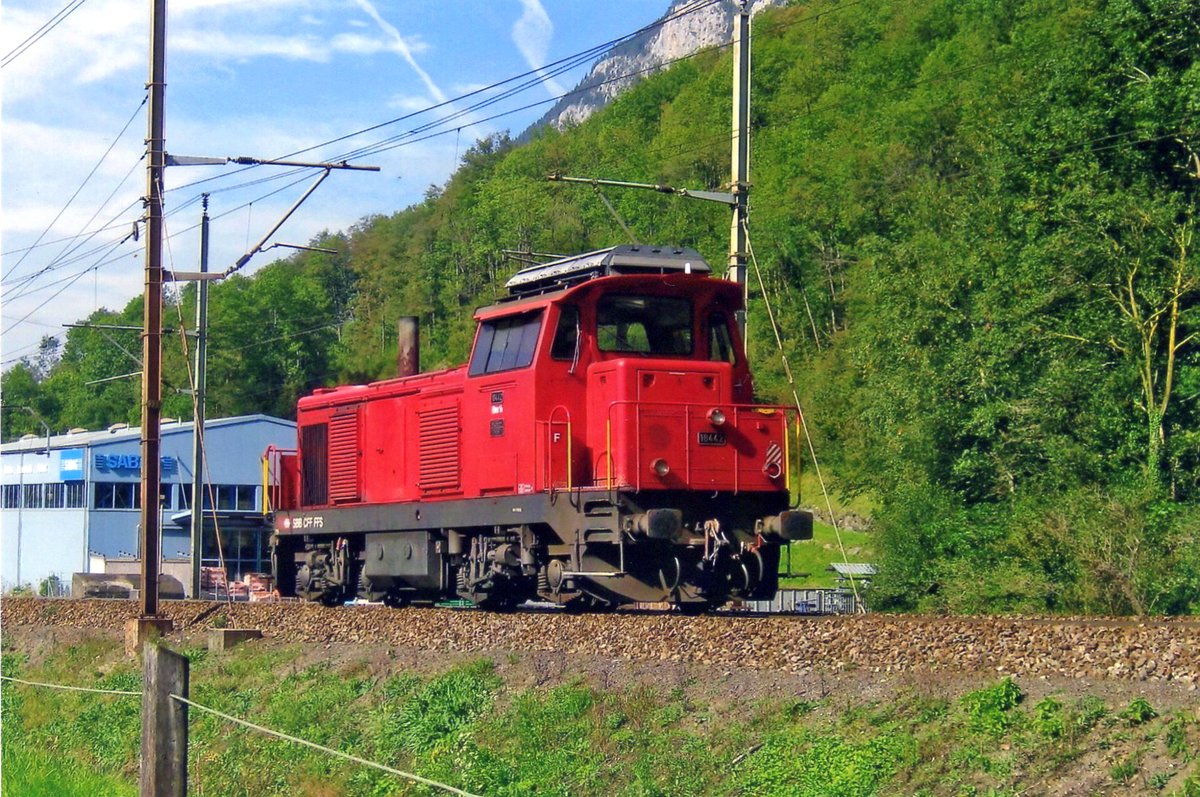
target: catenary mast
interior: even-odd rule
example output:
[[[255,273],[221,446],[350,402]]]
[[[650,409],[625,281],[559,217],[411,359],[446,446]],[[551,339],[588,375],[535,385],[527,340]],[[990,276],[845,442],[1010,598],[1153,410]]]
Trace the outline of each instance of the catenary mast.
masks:
[[[151,32],[147,148],[147,174],[145,254],[141,436],[141,510],[140,514],[141,590],[141,615],[149,618],[158,616],[158,589],[161,513],[160,505],[161,379],[163,180],[165,168],[165,64],[167,0],[151,0]]]

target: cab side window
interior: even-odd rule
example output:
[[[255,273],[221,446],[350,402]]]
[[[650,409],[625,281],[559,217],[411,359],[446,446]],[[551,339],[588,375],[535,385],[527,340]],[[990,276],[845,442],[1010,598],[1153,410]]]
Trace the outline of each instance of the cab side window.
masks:
[[[729,327],[727,317],[724,312],[713,312],[709,317],[709,359],[713,361],[721,361],[736,364],[737,357]]]
[[[571,305],[566,305],[561,307],[557,326],[551,350],[551,358],[558,360],[574,360],[579,340],[580,315],[578,307]]]
[[[477,376],[528,367],[532,362],[542,321],[542,310],[534,312],[487,320],[481,324],[469,368],[469,376]]]

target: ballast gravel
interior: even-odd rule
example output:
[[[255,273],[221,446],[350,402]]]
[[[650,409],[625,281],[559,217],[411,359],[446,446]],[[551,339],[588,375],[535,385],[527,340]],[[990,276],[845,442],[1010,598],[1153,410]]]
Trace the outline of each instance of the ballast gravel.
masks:
[[[326,607],[301,603],[233,603],[165,600],[159,606],[180,633],[215,627],[260,629],[264,635],[284,642],[377,644],[443,652],[497,651],[542,651],[640,661],[683,663],[784,672],[968,673],[991,672],[1000,675],[1131,681],[1158,681],[1194,690],[1200,687],[1200,621],[1195,619],[1036,617],[945,617],[884,615],[808,617],[802,616],[740,616],[734,612],[695,617],[656,612],[572,615],[559,611],[524,611],[502,614],[471,610],[369,606]],[[6,597],[0,600],[0,624],[4,626],[59,626],[118,630],[140,613],[137,601]]]

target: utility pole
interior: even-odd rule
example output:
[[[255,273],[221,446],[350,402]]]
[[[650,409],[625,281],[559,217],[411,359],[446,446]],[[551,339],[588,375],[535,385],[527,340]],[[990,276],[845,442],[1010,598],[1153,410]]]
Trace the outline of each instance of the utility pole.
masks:
[[[731,164],[731,189],[733,196],[729,262],[729,279],[742,286],[744,307],[748,305],[747,274],[747,240],[746,223],[748,212],[750,135],[750,16],[746,0],[740,0],[738,11],[733,20],[733,85],[732,114],[733,142]],[[736,315],[743,339],[746,343],[747,322],[745,308]]]
[[[143,619],[158,618],[158,579],[159,575],[161,511],[160,505],[161,377],[163,178],[165,167],[165,64],[167,0],[151,0],[151,29],[147,149],[148,161],[147,172],[146,223],[141,441],[141,615]]]
[[[191,508],[192,598],[199,599],[201,583],[201,565],[203,533],[203,510],[205,486],[204,423],[205,425],[207,321],[209,280],[201,279],[197,281],[195,376],[193,394],[194,415],[193,428],[193,463]],[[208,204],[210,195],[204,194],[202,208],[199,274],[205,274],[208,269],[209,225]]]
[[[743,308],[736,313],[744,345],[748,343],[746,309],[748,305],[747,268],[749,247],[746,226],[748,215],[750,140],[750,16],[747,0],[737,0],[738,9],[733,21],[732,143],[730,193],[681,189],[665,185],[564,176],[558,173],[548,175],[547,180],[554,181],[591,184],[628,235],[633,236],[610,203],[599,192],[599,186],[639,188],[696,199],[719,202],[731,208],[731,219],[728,279],[742,286]]]

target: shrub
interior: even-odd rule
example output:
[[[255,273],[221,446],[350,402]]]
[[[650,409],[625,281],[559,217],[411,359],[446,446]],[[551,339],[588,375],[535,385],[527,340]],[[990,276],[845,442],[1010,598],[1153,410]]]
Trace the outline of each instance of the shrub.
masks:
[[[1119,716],[1131,725],[1140,725],[1159,716],[1157,712],[1142,696],[1134,699],[1126,709],[1121,712]]]
[[[1065,728],[1062,712],[1062,704],[1051,697],[1047,697],[1037,703],[1034,709],[1034,718],[1035,726],[1040,734],[1051,739],[1058,739],[1063,736]]]
[[[1000,735],[1013,725],[1013,717],[1010,712],[1022,701],[1024,696],[1018,685],[1009,677],[995,685],[967,694],[961,699],[969,719],[970,727],[974,730],[996,736]]]

